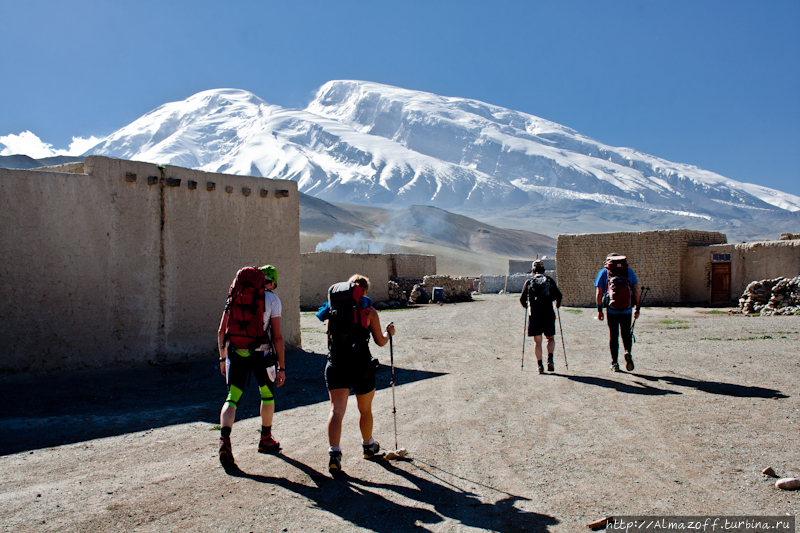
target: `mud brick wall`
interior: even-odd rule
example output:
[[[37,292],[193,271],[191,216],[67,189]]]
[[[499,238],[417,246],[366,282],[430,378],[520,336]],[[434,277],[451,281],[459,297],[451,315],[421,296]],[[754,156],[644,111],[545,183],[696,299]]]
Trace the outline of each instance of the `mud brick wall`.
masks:
[[[361,254],[338,252],[316,252],[301,254],[301,276],[300,305],[303,310],[309,310],[316,309],[327,301],[327,292],[330,286],[339,282],[346,281],[354,274],[361,274],[370,279],[370,289],[368,295],[375,303],[388,300],[388,294],[389,268],[390,258],[384,254]]]
[[[510,259],[509,264],[508,275],[521,274],[526,274],[531,272],[533,259],[529,260],[522,260]],[[546,271],[554,271],[556,268],[556,260],[553,258],[544,258],[543,261]]]
[[[683,302],[682,278],[683,260],[690,245],[723,244],[727,242],[726,236],[720,233],[695,230],[660,230],[643,232],[624,232],[593,234],[559,234],[557,242],[556,265],[559,287],[564,296],[563,305],[590,307],[596,305],[594,281],[599,270],[603,267],[607,254],[613,252],[627,256],[629,264],[636,274],[640,288],[650,287],[645,304],[666,305]]]
[[[296,182],[201,172],[183,168],[92,156],[80,168],[74,165],[45,171],[0,169],[0,253],[7,260],[0,262],[0,319],[3,328],[4,350],[0,354],[0,373],[35,372],[146,363],[168,363],[191,357],[212,356],[216,349],[216,333],[230,283],[241,266],[273,263],[280,273],[277,293],[283,304],[282,327],[286,344],[300,346],[299,279],[299,202]]]
[[[436,275],[436,255],[410,254],[401,254],[394,253],[387,254],[388,258],[389,276],[390,279],[396,279],[400,278],[422,280],[426,275]]]

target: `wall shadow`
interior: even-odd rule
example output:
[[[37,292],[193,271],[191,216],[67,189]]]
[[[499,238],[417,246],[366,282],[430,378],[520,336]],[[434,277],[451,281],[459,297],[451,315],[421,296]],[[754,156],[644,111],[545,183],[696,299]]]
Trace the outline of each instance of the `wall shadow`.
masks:
[[[407,481],[401,484],[379,483],[351,477],[345,474],[334,479],[286,455],[278,455],[277,457],[303,472],[313,481],[313,485],[294,482],[287,479],[247,473],[234,466],[225,469],[229,475],[246,478],[256,482],[279,486],[311,501],[316,508],[336,515],[356,526],[378,532],[418,531],[427,524],[438,524],[447,519],[453,520],[464,526],[493,532],[546,532],[550,526],[560,523],[554,517],[537,513],[522,513],[513,505],[519,501],[530,501],[527,498],[500,491],[505,497],[495,503],[483,503],[477,494],[463,490],[429,471],[436,468],[415,466],[411,460],[395,464],[388,461],[381,461],[374,463]],[[400,504],[385,497],[378,491],[391,491],[422,506]],[[454,476],[469,483],[480,484]],[[416,473],[427,474],[426,478]]]
[[[8,376],[0,378],[0,404],[5,407],[0,413],[0,422],[5,430],[0,433],[0,455],[4,455],[191,422],[205,422],[218,424],[219,412],[227,393],[224,379],[219,371],[217,357],[213,356],[164,366],[144,366]],[[328,401],[323,372],[326,355],[296,349],[287,350],[287,382],[276,393],[276,411],[281,411]],[[252,378],[241,400],[237,420],[258,415],[260,401],[256,380]],[[439,373],[395,368],[396,386],[443,375]],[[375,377],[378,390],[390,388],[390,370],[384,365]]]

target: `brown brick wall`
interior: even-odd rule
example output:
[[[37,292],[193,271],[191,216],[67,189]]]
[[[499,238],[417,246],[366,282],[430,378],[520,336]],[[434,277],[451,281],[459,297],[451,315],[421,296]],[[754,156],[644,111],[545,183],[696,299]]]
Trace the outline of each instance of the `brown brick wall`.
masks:
[[[626,232],[591,234],[564,234],[558,236],[556,259],[559,287],[564,296],[563,306],[595,306],[594,279],[603,265],[607,254],[613,252],[627,256],[629,264],[636,274],[640,288],[650,287],[646,304],[671,304],[682,302],[681,273],[683,258],[689,245],[706,245],[727,243],[726,235],[716,232],[683,229],[639,232]]]

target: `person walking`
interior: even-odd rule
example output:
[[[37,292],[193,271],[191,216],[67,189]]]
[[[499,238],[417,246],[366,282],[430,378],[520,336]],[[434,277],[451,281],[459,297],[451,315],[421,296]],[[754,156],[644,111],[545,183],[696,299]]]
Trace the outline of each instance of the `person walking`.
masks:
[[[604,313],[602,309],[606,308],[608,317],[607,322],[609,330],[609,345],[611,356],[611,370],[618,373],[620,369],[618,362],[619,337],[622,336],[626,369],[629,373],[635,368],[631,352],[632,346],[631,317],[638,318],[640,313],[640,291],[637,278],[634,272],[628,265],[626,256],[614,253],[609,253],[606,259],[605,267],[599,271],[594,284],[596,291],[596,301],[598,312],[597,320],[604,321]]]
[[[554,372],[555,330],[556,315],[553,306],[555,300],[556,308],[560,308],[562,295],[554,279],[545,275],[545,267],[543,261],[536,259],[532,264],[532,277],[525,281],[520,298],[520,303],[524,308],[530,306],[530,314],[527,326],[527,335],[534,338],[536,355],[539,373],[544,374],[542,336],[547,339],[547,368],[549,372]]]
[[[267,265],[257,268],[247,267],[240,270],[232,285],[218,331],[218,342],[220,371],[225,378],[229,392],[220,413],[221,432],[219,450],[219,458],[223,466],[235,465],[230,437],[239,401],[251,371],[257,380],[261,397],[261,436],[258,448],[259,453],[278,453],[281,447],[272,434],[275,386],[281,387],[285,382],[285,363],[284,342],[281,329],[282,302],[273,292],[278,286],[278,273],[274,266]]]
[[[347,282],[334,284],[329,290],[329,300],[317,315],[320,320],[328,320],[328,339],[329,351],[324,374],[331,404],[327,425],[329,444],[329,471],[335,475],[342,471],[342,453],[340,445],[343,419],[351,389],[355,393],[360,417],[359,426],[362,438],[363,458],[372,459],[380,450],[380,445],[372,436],[373,426],[372,403],[375,392],[375,375],[377,364],[373,359],[369,349],[370,333],[378,346],[385,346],[396,332],[394,326],[389,323],[384,334],[379,317],[371,301],[366,295],[369,289],[369,278],[355,273]]]

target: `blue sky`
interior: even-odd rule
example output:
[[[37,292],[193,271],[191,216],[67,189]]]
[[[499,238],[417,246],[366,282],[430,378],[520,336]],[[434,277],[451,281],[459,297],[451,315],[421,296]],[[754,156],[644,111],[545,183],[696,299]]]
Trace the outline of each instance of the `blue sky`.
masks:
[[[795,0],[728,1],[504,1],[500,0],[306,1],[86,1],[0,0],[0,139],[30,131],[54,149],[67,149],[74,138],[104,137],[165,102],[181,100],[202,90],[226,87],[249,90],[271,104],[303,109],[321,84],[332,79],[366,80],[449,96],[472,98],[546,118],[612,146],[626,146],[675,162],[692,164],[742,182],[756,183],[800,196],[800,167],[795,158],[800,149],[800,3]]]

